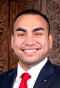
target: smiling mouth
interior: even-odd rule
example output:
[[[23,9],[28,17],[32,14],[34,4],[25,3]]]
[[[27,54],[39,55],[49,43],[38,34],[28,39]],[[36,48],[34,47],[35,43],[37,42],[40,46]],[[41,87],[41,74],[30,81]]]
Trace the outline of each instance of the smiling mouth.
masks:
[[[23,50],[24,54],[28,55],[29,56],[35,55],[37,53],[38,49],[27,49]]]
[[[33,49],[35,50],[24,50],[24,52],[34,52],[38,50]]]

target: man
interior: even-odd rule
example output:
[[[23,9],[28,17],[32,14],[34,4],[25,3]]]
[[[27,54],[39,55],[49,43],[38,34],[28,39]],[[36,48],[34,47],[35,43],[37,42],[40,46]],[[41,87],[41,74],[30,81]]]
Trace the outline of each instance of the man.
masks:
[[[15,19],[13,23],[13,34],[11,38],[11,42],[12,48],[17,56],[18,56],[19,62],[17,68],[11,70],[2,74],[1,76],[0,74],[0,88],[26,88],[24,87],[20,87],[20,84],[22,79],[22,75],[23,73],[27,73],[27,71],[30,75],[30,79],[27,80],[27,88],[60,88],[60,67],[56,66],[51,63],[50,62],[47,57],[50,49],[52,46],[52,35],[50,33],[50,27],[48,19],[46,16],[37,11],[32,9],[29,9],[25,11],[18,15]]]

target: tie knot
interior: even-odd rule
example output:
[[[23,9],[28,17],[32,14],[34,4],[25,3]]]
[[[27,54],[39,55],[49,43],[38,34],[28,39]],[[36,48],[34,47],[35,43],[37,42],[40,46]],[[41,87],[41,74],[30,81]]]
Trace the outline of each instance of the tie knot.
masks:
[[[22,81],[27,81],[31,76],[27,73],[23,73],[22,76]]]

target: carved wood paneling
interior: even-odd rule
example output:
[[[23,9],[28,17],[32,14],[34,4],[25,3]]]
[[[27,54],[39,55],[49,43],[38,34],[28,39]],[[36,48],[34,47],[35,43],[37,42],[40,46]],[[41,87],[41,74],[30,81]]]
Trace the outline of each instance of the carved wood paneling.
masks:
[[[8,70],[8,4],[7,0],[0,0],[0,74]]]
[[[60,65],[60,0],[47,0],[47,15],[49,19],[50,23],[51,27],[50,25],[51,32],[53,36],[53,45],[49,55],[51,62],[57,65]]]
[[[33,0],[33,7],[32,8],[36,10],[41,11],[42,7],[42,0]]]
[[[41,5],[41,12],[46,15],[47,15],[46,8],[46,0],[42,0],[42,5],[41,3],[42,7]]]

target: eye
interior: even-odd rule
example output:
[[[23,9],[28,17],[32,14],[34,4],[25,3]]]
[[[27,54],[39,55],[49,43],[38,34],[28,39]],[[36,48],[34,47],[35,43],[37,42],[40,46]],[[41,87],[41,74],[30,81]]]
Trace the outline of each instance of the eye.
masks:
[[[25,36],[25,34],[24,33],[20,33],[20,34],[17,35],[19,36]]]
[[[42,35],[42,33],[35,33],[35,35]]]
[[[36,35],[41,35],[38,33],[36,33]]]
[[[24,34],[20,34],[20,36],[24,36]]]

